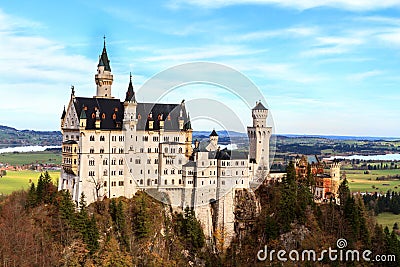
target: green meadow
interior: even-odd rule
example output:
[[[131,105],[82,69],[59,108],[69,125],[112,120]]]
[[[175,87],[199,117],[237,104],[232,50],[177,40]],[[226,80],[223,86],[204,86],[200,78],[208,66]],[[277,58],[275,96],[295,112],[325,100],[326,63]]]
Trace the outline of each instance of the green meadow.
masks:
[[[398,215],[392,214],[394,213],[384,212],[375,217],[377,220],[377,222],[383,226],[384,229],[386,225],[387,227],[388,225],[389,230],[392,230],[394,224],[397,222],[400,228],[400,214]]]
[[[22,171],[7,171],[7,175],[0,178],[0,194],[9,194],[14,191],[23,189],[24,191],[30,187],[30,181],[36,184],[41,172],[29,170],[24,170]],[[59,180],[60,171],[48,171],[54,183],[57,184],[58,178]]]
[[[350,188],[352,192],[374,192],[385,193],[389,190],[396,191],[400,191],[400,180],[376,180],[377,177],[392,175],[400,175],[400,169],[393,169],[391,170],[375,170],[369,171],[369,174],[364,174],[364,170],[345,170],[346,175]]]
[[[61,152],[47,151],[44,151],[40,152],[28,152],[12,153],[8,153],[0,154],[0,162],[2,163],[6,163],[10,165],[18,165],[43,164],[61,164]]]

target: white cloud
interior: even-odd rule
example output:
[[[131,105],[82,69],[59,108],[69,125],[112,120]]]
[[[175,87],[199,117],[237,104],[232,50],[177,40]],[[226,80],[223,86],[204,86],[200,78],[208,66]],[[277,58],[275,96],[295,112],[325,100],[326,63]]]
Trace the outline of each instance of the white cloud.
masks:
[[[347,77],[348,80],[355,81],[359,82],[372,77],[373,77],[384,74],[383,73],[383,72],[379,70],[373,70],[369,71],[357,73],[352,74]]]
[[[353,1],[345,0],[184,0],[172,0],[168,6],[172,8],[178,8],[187,5],[192,5],[207,8],[219,8],[233,5],[250,4],[269,5],[273,5],[303,10],[318,7],[330,7],[355,11],[359,11],[383,9],[393,7],[400,7],[400,0],[383,0],[379,1],[363,0],[351,0]]]
[[[35,34],[35,29],[44,28],[40,23],[30,21],[6,14],[0,10],[0,52],[0,72],[3,73],[1,94],[7,94],[7,101],[2,103],[0,111],[0,122],[9,122],[10,112],[14,113],[11,126],[15,126],[19,128],[52,129],[59,129],[59,112],[68,100],[70,84],[74,84],[80,93],[88,85],[94,86],[93,77],[95,70],[96,62],[89,60],[84,56],[69,54],[64,46],[56,41]]]
[[[292,27],[284,29],[273,30],[261,31],[252,32],[244,34],[227,37],[227,41],[253,41],[271,38],[280,37],[291,37],[289,38],[298,37],[308,37],[317,34],[319,28],[315,27],[304,27],[298,26],[300,27]]]
[[[326,55],[336,55],[345,53],[350,51],[351,49],[364,43],[364,39],[361,37],[348,37],[328,36],[323,37],[317,37],[316,42],[311,49],[302,52],[301,55],[304,56],[314,57]]]
[[[202,60],[207,60],[219,58],[227,56],[241,56],[261,53],[267,50],[259,50],[249,49],[243,46],[237,45],[207,45],[209,46],[197,47],[188,47],[169,49],[161,49],[154,51],[155,56],[151,56],[143,58],[144,61],[152,62],[163,61],[175,62],[180,62]]]

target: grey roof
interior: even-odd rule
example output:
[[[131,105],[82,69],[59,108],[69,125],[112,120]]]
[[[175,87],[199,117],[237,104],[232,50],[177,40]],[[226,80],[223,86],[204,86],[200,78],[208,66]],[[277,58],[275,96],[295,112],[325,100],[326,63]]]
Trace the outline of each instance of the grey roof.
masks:
[[[242,152],[234,150],[229,150],[225,148],[225,149],[214,151],[210,151],[208,157],[210,159],[227,160],[231,160],[248,159],[248,155],[246,152]]]
[[[258,102],[254,108],[252,109],[255,110],[267,110],[267,108],[260,102],[262,101]]]
[[[96,113],[96,109],[99,109],[101,123],[100,124],[100,129],[107,130],[121,130],[121,125],[123,120],[124,110],[123,104],[121,103],[119,99],[95,98],[76,97],[74,103],[77,114],[81,114],[81,116],[86,116],[87,120],[86,129],[95,129]]]
[[[188,161],[187,163],[182,166],[185,167],[195,167],[196,166],[196,162],[192,161]]]
[[[180,104],[142,103],[138,103],[136,112],[138,121],[137,128],[139,130],[149,130],[149,121],[153,119],[153,130],[160,130],[160,120],[164,121],[164,131],[179,131],[179,116],[182,109],[182,118],[184,122],[184,130],[186,130],[188,125],[189,119],[187,115],[186,110],[184,105]],[[151,113],[152,118],[149,117]]]

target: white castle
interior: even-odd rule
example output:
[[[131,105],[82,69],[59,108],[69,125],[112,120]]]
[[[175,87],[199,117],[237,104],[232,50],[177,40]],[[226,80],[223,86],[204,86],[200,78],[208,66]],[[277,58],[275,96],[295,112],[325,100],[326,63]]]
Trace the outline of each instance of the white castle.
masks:
[[[250,183],[260,181],[269,171],[269,144],[272,128],[267,126],[268,110],[259,101],[252,110],[253,126],[247,128],[250,146],[249,153],[239,152],[234,150],[220,149],[218,142],[218,135],[214,129],[210,135],[208,144],[201,144],[196,140],[192,140],[192,129],[189,115],[186,110],[184,100],[179,104],[145,103],[137,103],[131,76],[125,100],[115,99],[112,95],[113,76],[111,70],[105,44],[99,60],[95,81],[97,89],[95,97],[77,97],[73,88],[68,106],[63,112],[61,119],[61,128],[63,136],[62,151],[62,167],[58,190],[69,190],[74,201],[78,204],[81,193],[85,194],[88,204],[102,198],[131,197],[139,190],[151,192],[161,192],[168,197],[169,203],[178,209],[192,207],[201,223],[207,238],[211,240],[216,230],[223,234],[226,246],[234,235],[235,211],[235,195],[238,190],[250,189]]]

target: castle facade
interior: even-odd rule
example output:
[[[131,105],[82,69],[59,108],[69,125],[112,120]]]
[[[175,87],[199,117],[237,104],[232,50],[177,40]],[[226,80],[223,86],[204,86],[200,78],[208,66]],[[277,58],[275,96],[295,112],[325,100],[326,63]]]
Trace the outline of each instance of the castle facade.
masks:
[[[269,144],[272,128],[267,125],[268,109],[259,101],[252,110],[253,125],[248,127],[249,153],[240,152],[235,150],[220,149],[217,131],[211,131],[208,144],[201,144],[192,138],[192,128],[190,118],[183,101],[177,104],[151,103],[142,103],[137,101],[131,76],[124,101],[114,98],[112,94],[113,78],[105,44],[95,73],[96,95],[92,97],[77,97],[72,87],[70,100],[61,117],[61,130],[63,135],[62,152],[62,167],[58,190],[69,190],[74,201],[78,204],[81,193],[85,194],[88,204],[103,198],[131,197],[139,190],[163,193],[169,203],[177,208],[193,207],[203,226],[206,236],[211,239],[216,230],[223,232],[228,244],[234,233],[235,213],[235,196],[238,190],[249,190],[252,182],[261,182],[269,170]]]

